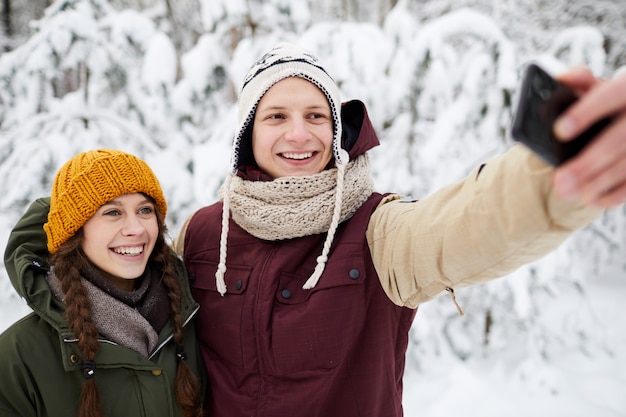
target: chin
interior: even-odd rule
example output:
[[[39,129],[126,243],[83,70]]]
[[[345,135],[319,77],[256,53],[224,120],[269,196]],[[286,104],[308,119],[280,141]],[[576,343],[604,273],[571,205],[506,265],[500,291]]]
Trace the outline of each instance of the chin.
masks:
[[[141,277],[146,269],[142,269],[139,273],[139,271],[127,272],[123,272],[118,275],[121,279],[133,280]]]

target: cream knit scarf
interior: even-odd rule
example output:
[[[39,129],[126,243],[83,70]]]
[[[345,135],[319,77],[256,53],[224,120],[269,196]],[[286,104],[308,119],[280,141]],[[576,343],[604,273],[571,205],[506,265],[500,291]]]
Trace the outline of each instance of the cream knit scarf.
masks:
[[[281,177],[271,181],[248,181],[236,176],[232,178],[230,193],[230,207],[234,221],[251,235],[263,240],[281,240],[328,232],[331,225],[337,189],[337,168],[332,168],[317,174],[308,176]],[[340,223],[350,218],[369,197],[373,190],[373,184],[369,172],[369,159],[365,154],[348,163],[345,171],[343,197],[341,206]]]
[[[232,174],[228,177],[219,193],[223,201],[222,230],[220,241],[220,259],[216,276],[217,289],[223,296],[226,292],[225,280],[228,226],[229,213],[232,212],[233,220],[246,231],[257,238],[267,240],[281,240],[323,233],[327,234],[321,253],[317,258],[317,266],[302,288],[311,289],[316,285],[324,269],[333,239],[339,223],[349,219],[373,193],[373,183],[369,170],[369,160],[367,154],[362,154],[346,164],[339,164],[334,168],[325,170],[315,175],[283,177],[268,181],[249,181]],[[345,159],[349,160],[347,153],[343,150]]]

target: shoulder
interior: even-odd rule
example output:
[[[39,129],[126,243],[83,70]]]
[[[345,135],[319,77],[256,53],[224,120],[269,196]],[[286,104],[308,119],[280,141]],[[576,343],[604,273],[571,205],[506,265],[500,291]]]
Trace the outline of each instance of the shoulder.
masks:
[[[195,233],[200,228],[201,228],[213,225],[216,222],[208,222],[207,219],[218,218],[221,214],[223,205],[220,201],[211,205],[200,208],[191,214],[184,222],[178,235],[172,240],[172,247],[175,253],[179,256],[184,256],[185,242],[188,234]],[[217,224],[221,224],[221,222],[217,220]],[[202,231],[204,234],[206,231]]]
[[[208,216],[213,216],[218,214],[221,215],[223,207],[223,203],[221,201],[210,205],[203,207],[199,209],[190,216],[189,222],[193,222]]]
[[[214,204],[204,207],[196,211],[187,221],[185,227],[184,235],[202,235],[202,236],[213,233],[217,230],[221,230],[221,222],[223,206],[222,201]]]
[[[383,216],[390,211],[393,212],[398,211],[402,211],[411,206],[404,203],[413,203],[417,201],[411,197],[402,195],[389,193],[381,196],[380,198],[376,200],[376,204],[372,210],[372,221],[376,221],[376,218]]]
[[[58,334],[55,329],[51,326],[43,319],[35,313],[31,313],[16,322],[4,331],[0,336],[0,355],[3,359],[0,363],[0,369],[9,362],[15,359],[23,362],[31,357],[40,357],[47,350],[54,349],[54,344],[58,345]]]

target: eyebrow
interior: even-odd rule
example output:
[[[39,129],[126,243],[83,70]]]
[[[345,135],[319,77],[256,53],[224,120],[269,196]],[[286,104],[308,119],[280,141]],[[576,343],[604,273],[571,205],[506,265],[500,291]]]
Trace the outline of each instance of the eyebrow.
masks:
[[[117,206],[121,206],[122,204],[118,201],[117,197],[114,199],[103,203],[101,207],[105,206],[106,205]],[[136,205],[142,205],[147,203],[149,204],[153,204],[153,203],[150,199],[146,198],[145,199],[137,203],[139,204]]]

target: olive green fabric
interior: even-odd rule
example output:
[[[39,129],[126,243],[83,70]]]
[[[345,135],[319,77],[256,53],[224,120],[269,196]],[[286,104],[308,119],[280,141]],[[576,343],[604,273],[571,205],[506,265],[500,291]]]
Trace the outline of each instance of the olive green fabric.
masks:
[[[11,233],[5,254],[5,264],[12,283],[19,295],[25,298],[33,312],[10,327],[0,337],[0,417],[10,416],[69,417],[76,415],[83,381],[81,366],[82,359],[74,336],[67,326],[64,314],[65,306],[53,297],[46,280],[46,236],[43,228],[49,208],[49,198],[43,198],[33,203]],[[174,397],[174,385],[177,363],[175,347],[172,337],[173,325],[169,321],[159,334],[159,341],[154,352],[147,358],[132,350],[102,339],[95,360],[97,365],[96,374],[104,415],[108,417],[132,417],[136,416],[165,417],[181,415]],[[181,310],[186,323],[184,332],[187,363],[195,373],[201,377],[204,386],[204,371],[197,345],[193,317],[199,308],[190,295],[186,274],[181,262],[177,262],[178,273],[183,291]]]

